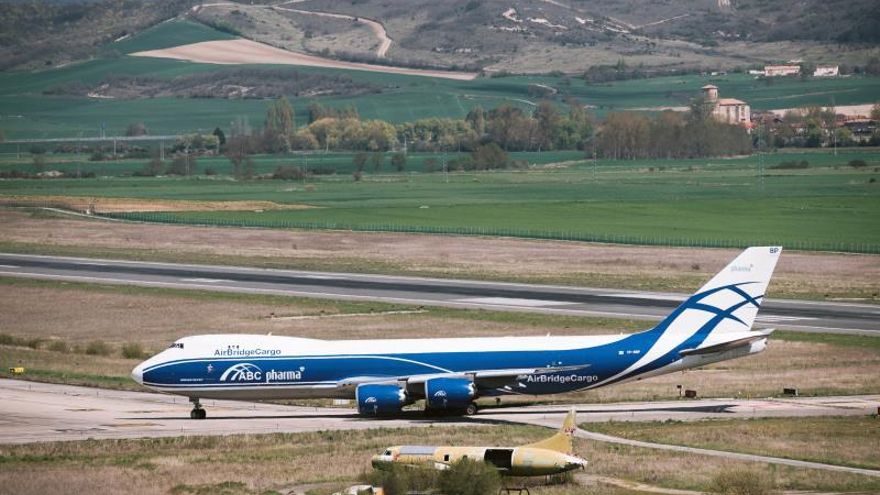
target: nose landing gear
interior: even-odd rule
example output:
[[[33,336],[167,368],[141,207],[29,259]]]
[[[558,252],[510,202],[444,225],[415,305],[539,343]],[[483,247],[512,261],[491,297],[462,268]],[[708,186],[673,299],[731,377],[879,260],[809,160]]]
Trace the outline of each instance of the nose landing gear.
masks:
[[[189,399],[193,404],[193,408],[190,414],[191,419],[206,419],[206,411],[202,407],[200,403],[198,398],[193,397]]]

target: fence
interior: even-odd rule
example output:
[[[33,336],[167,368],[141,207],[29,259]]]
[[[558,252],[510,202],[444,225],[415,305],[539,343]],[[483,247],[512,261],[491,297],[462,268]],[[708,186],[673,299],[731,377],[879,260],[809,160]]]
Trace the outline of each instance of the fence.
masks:
[[[98,213],[102,217],[142,222],[206,226],[316,230],[338,230],[372,232],[388,232],[502,237],[589,242],[616,244],[682,247],[741,248],[753,245],[782,245],[789,250],[812,251],[830,251],[869,254],[880,254],[880,245],[860,243],[802,241],[784,242],[770,239],[746,240],[683,238],[567,231],[550,231],[502,228],[425,226],[390,224],[351,224],[332,222],[303,222],[267,219],[263,220],[251,219],[193,217],[157,212]]]

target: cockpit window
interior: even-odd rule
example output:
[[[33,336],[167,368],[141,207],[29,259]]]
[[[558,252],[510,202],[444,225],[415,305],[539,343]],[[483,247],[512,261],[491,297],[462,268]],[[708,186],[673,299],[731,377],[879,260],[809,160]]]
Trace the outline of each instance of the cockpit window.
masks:
[[[177,348],[182,349],[184,348],[184,344],[180,342],[174,342],[168,347],[171,348]]]
[[[392,455],[392,451],[390,450],[386,450],[384,453],[385,456],[389,456]]]

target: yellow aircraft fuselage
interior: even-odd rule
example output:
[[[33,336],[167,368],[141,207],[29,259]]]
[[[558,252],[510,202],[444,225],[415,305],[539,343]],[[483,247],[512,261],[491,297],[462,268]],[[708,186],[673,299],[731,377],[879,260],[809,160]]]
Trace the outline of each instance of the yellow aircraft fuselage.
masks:
[[[438,469],[446,469],[456,462],[466,458],[491,464],[497,468],[502,475],[517,476],[539,476],[556,474],[585,467],[588,461],[573,455],[572,437],[576,428],[573,410],[566,418],[559,432],[548,438],[535,443],[514,447],[437,446],[395,446],[387,448],[383,453],[372,457],[373,468],[386,469],[395,464],[416,467],[428,467]]]

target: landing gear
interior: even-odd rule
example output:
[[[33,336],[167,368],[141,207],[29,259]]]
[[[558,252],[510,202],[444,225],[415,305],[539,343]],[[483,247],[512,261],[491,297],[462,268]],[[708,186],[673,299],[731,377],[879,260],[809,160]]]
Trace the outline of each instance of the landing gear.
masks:
[[[465,409],[464,411],[466,415],[471,416],[476,414],[478,410],[477,404],[475,402],[471,402]]]
[[[189,399],[193,404],[193,408],[190,414],[191,419],[206,419],[206,411],[202,407],[200,403],[198,398],[193,397]]]

